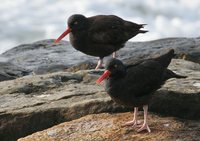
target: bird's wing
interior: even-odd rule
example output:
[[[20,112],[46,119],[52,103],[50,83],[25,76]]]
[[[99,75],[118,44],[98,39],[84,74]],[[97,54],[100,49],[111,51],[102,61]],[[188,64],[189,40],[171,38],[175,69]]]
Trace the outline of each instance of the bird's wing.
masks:
[[[128,85],[127,88],[131,89],[129,90],[135,92],[134,95],[139,97],[142,96],[150,94],[150,93],[159,88],[162,82],[163,69],[159,63],[159,62],[152,60],[146,60],[144,61],[133,65],[127,66],[127,70],[126,83]]]
[[[133,36],[132,35],[129,30],[133,30],[136,29],[138,33],[138,30],[143,26],[141,25],[140,25],[126,21],[116,16],[112,15],[100,15],[102,16],[95,17],[91,17],[89,18],[90,24],[90,28],[88,34],[89,38],[94,42],[101,44],[111,44],[124,43],[129,39]],[[127,27],[130,26],[130,28]]]

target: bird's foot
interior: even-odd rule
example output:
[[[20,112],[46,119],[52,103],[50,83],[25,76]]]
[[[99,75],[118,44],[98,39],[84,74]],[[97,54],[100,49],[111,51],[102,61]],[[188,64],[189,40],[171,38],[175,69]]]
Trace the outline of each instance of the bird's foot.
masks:
[[[147,123],[145,123],[136,131],[139,132],[146,130],[149,132],[151,132],[151,131]]]
[[[96,65],[95,70],[98,70],[101,66],[102,68],[103,60],[104,59],[100,59],[98,62],[97,67]]]
[[[102,63],[99,63],[98,61],[97,67],[96,65],[95,70],[98,70],[101,66],[102,68]]]
[[[127,122],[122,125],[123,127],[127,126],[131,126],[136,127],[134,126],[141,124],[136,120],[132,120]]]
[[[99,68],[98,64],[95,68],[95,70],[98,70]]]
[[[116,58],[117,55],[116,52],[113,52],[112,57],[115,58]]]

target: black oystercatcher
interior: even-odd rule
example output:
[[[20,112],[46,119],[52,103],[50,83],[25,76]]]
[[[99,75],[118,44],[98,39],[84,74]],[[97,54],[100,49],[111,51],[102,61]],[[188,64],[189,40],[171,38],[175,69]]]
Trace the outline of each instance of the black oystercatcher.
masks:
[[[139,132],[145,130],[151,133],[151,131],[147,123],[147,117],[148,105],[153,93],[163,85],[167,79],[172,78],[185,78],[185,76],[181,76],[176,74],[167,68],[171,60],[174,55],[174,50],[172,49],[165,54],[156,58],[152,59],[142,60],[137,63],[132,65],[126,66],[119,60],[115,59],[111,59],[106,66],[106,70],[104,73],[96,82],[98,84],[106,78],[107,78],[106,83],[106,91],[111,97],[114,101],[123,105],[131,107],[134,107],[134,116],[133,120],[125,123],[125,125],[133,125],[133,126],[137,125],[137,117],[138,107],[143,106],[144,112],[144,122],[142,126],[137,131]]]
[[[55,39],[55,43],[57,43],[69,33],[70,37],[70,41],[73,47],[78,50],[88,55],[95,56],[100,58],[96,67],[96,69],[97,69],[102,65],[104,57],[109,55],[113,53],[113,58],[115,58],[116,54],[115,52],[124,46],[124,45],[126,41],[140,33],[144,33],[148,32],[144,30],[139,30],[146,24],[138,24],[128,21],[126,21],[114,15],[100,15],[89,17],[88,18],[84,16],[79,14],[75,14],[75,15],[70,16],[68,20],[68,27],[66,31],[56,40]]]

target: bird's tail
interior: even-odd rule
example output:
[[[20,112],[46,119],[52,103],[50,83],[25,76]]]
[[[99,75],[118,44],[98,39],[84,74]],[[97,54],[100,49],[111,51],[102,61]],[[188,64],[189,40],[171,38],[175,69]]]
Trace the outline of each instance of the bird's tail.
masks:
[[[143,27],[147,25],[148,24],[140,24],[141,28],[145,28]]]
[[[139,33],[145,33],[149,31],[146,30],[139,30]]]
[[[139,33],[145,33],[149,31],[146,30],[139,30]],[[144,26],[148,25],[146,24],[140,24],[140,28],[144,28]]]
[[[159,62],[164,68],[167,68],[170,63],[172,58],[175,56],[174,51],[174,49],[170,49],[168,52],[158,57],[154,58],[154,60]]]
[[[168,69],[165,69],[164,73],[163,78],[164,81],[171,78],[187,78],[187,76],[185,76],[179,75]]]

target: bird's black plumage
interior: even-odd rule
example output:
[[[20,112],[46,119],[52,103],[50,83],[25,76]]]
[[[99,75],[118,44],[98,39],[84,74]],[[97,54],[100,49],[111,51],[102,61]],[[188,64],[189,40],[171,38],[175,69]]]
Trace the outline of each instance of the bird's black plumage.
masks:
[[[100,15],[89,17],[88,18],[84,16],[79,14],[75,14],[75,15],[70,16],[68,20],[68,26],[70,30],[70,31],[60,38],[59,38],[55,41],[58,42],[66,35],[70,32],[70,41],[73,47],[78,50],[88,55],[94,56],[102,58],[109,55],[123,47],[126,41],[140,33],[144,33],[148,31],[142,30],[140,29],[143,28],[144,24],[138,24],[128,21],[126,21],[114,15]]]
[[[107,78],[106,83],[106,90],[113,100],[126,106],[135,107],[143,106],[144,105],[148,105],[153,93],[163,85],[167,79],[172,78],[184,78],[184,76],[181,76],[176,74],[167,68],[171,60],[174,55],[174,50],[172,49],[165,54],[153,59],[149,59],[138,62],[140,63],[129,65],[131,66],[126,66],[119,60],[115,59],[111,59],[108,63],[106,67],[106,69],[110,71],[110,76]]]
[[[122,105],[134,108],[134,115],[133,120],[125,123],[124,126],[131,126],[129,125],[136,126],[138,123],[138,107],[143,107],[144,111],[144,121],[141,127],[136,131],[139,132],[146,130],[151,133],[151,130],[148,125],[147,122],[148,105],[152,97],[153,93],[163,85],[167,79],[172,78],[185,78],[185,76],[178,75],[167,68],[171,60],[174,55],[174,50],[172,49],[165,54],[155,58],[143,60],[138,61],[137,63],[126,66],[119,60],[115,59],[111,59],[106,66],[106,70],[102,76],[96,81],[97,84],[107,78],[106,83],[106,90],[107,92],[115,102],[122,104]]]

